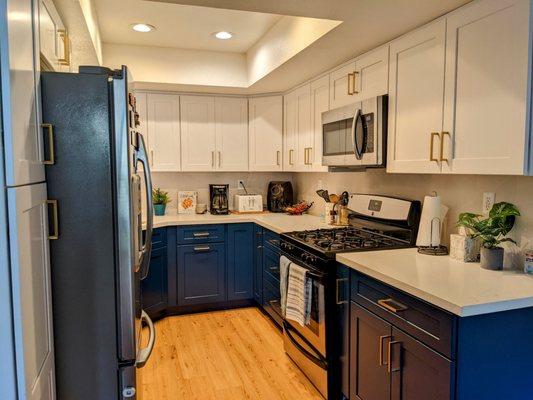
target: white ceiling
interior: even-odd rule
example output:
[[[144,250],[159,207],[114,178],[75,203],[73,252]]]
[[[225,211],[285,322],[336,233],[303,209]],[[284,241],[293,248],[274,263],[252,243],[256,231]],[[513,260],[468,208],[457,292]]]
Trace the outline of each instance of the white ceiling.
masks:
[[[103,43],[113,43],[201,50],[244,53],[260,39],[273,25],[281,19],[281,15],[243,11],[172,4],[139,0],[95,0],[102,39]],[[149,33],[141,33],[133,31],[130,25],[134,23],[145,23],[153,25],[158,29]],[[219,40],[212,36],[212,32],[218,32],[223,30],[231,32],[235,35],[231,40]]]

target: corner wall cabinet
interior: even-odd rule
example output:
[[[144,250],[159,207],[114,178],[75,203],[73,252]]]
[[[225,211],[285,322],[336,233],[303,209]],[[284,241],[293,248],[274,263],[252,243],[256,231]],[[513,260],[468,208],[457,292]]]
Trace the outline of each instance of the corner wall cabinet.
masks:
[[[530,17],[530,3],[524,0],[484,0],[470,3],[442,18],[391,42],[389,119],[388,172],[480,174],[529,174],[530,136],[529,110],[530,78],[529,58],[531,43],[529,35]]]

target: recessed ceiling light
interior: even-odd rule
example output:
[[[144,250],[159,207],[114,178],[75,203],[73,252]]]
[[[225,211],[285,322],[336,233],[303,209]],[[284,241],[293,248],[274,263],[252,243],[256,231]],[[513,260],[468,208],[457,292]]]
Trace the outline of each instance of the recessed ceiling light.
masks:
[[[135,31],[145,33],[155,30],[156,28],[152,25],[141,23],[137,23],[132,25],[132,29]]]
[[[217,39],[224,40],[231,39],[233,36],[233,34],[229,32],[225,31],[222,31],[214,33],[214,35]]]

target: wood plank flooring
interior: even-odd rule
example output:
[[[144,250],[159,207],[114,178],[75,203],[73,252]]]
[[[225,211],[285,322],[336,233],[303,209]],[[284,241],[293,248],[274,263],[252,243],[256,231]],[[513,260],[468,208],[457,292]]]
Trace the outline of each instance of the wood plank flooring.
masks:
[[[224,400],[256,399],[281,400],[324,400],[319,393],[303,374],[284,353],[281,333],[274,327],[273,323],[256,308],[241,309],[180,316],[168,317],[156,323],[157,337],[155,348],[150,359],[144,368],[138,370],[138,388],[141,392],[143,400],[207,400],[211,399]]]

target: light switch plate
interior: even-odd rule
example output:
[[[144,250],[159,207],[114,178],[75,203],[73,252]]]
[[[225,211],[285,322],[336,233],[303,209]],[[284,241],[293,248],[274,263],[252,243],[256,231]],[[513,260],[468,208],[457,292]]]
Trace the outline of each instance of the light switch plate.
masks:
[[[493,206],[495,202],[495,193],[491,192],[485,192],[483,193],[482,206],[482,214],[484,215],[488,215]]]

